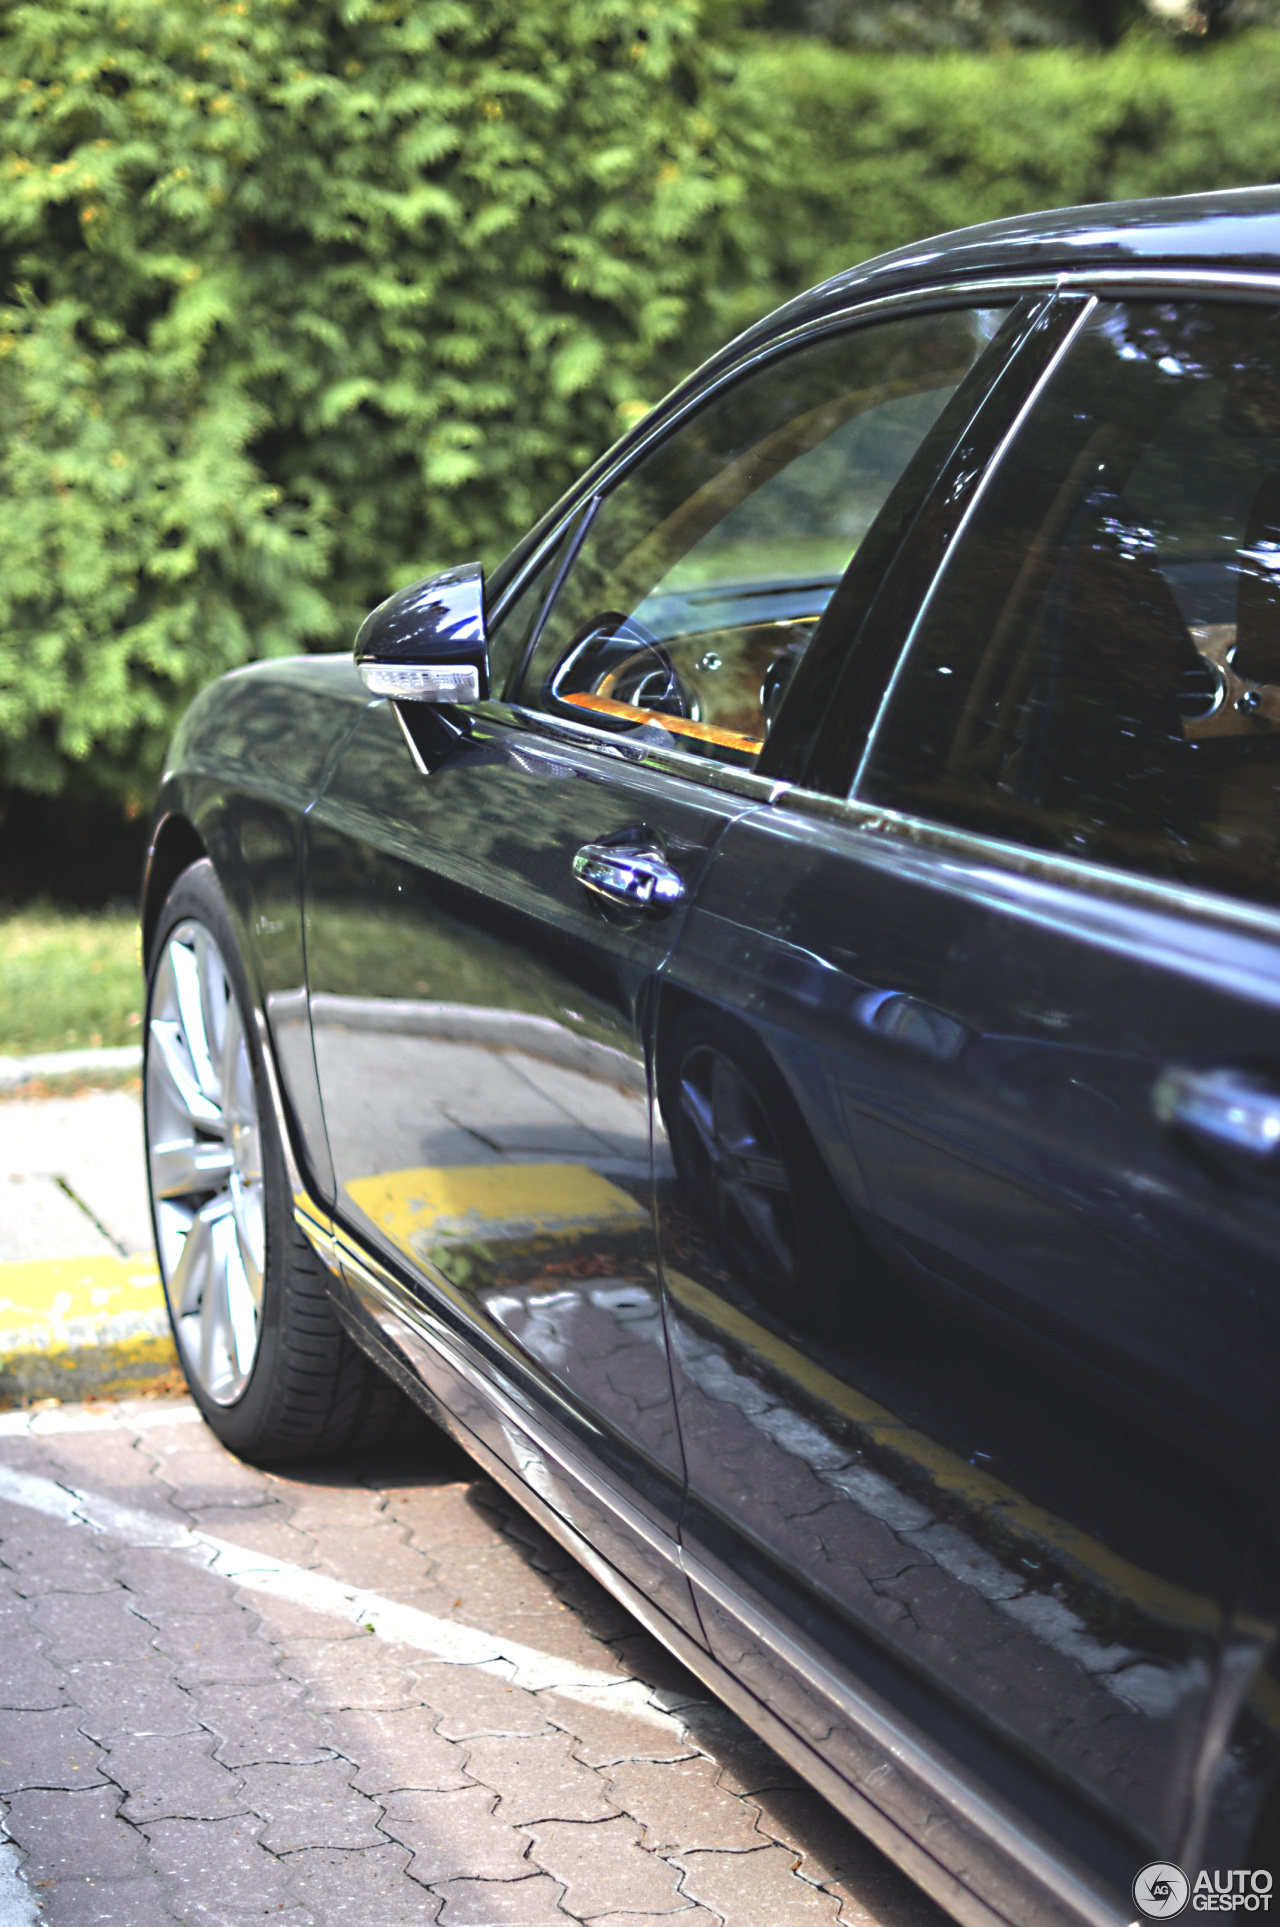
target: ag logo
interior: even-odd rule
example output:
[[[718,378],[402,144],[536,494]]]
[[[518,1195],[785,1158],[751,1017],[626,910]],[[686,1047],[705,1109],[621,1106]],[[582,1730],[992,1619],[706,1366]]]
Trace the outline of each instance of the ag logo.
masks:
[[[1182,1913],[1189,1899],[1190,1884],[1186,1875],[1175,1863],[1155,1862],[1147,1865],[1136,1876],[1132,1889],[1133,1901],[1144,1915],[1157,1919],[1170,1919]]]

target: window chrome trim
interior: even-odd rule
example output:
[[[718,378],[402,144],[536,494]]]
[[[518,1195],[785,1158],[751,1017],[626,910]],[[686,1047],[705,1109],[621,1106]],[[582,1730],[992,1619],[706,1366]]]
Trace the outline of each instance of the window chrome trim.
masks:
[[[632,767],[641,767],[760,803],[774,803],[792,787],[789,782],[649,742],[641,742],[566,718],[495,700],[473,706],[471,712],[480,723],[489,722],[544,739],[546,744],[588,749]],[[652,721],[661,725],[656,712]]]
[[[1117,292],[1131,287],[1143,292],[1158,288],[1268,294],[1280,300],[1280,271],[1214,270],[1171,264],[1165,266],[1121,268],[1047,268],[987,278],[923,283],[915,287],[857,301],[795,327],[733,360],[710,384],[690,394],[644,438],[624,448],[595,479],[589,494],[603,494],[614,485],[620,474],[707,399],[752,368],[801,343],[901,312],[937,311],[953,307],[1010,304],[1035,292],[1089,292],[1096,288]],[[588,496],[577,492],[563,515],[502,592],[492,617],[498,620]]]
[[[894,669],[883,691],[848,793],[854,798],[863,779],[879,733],[916,644],[917,635],[950,568],[952,559],[989,487],[1032,410],[1098,305],[1097,298],[1086,295],[1075,321],[1058,344],[1029,391],[1015,417],[988,462],[956,526],[913,619],[909,633],[902,644]]]
[[[1128,288],[1144,295],[1154,289],[1168,289],[1194,297],[1197,292],[1248,293],[1264,294],[1280,300],[1280,271],[1212,270],[1172,264],[1164,267],[1100,268],[1080,268],[1061,271],[1055,281],[1063,292],[1105,291],[1109,296],[1118,296]]]
[[[503,590],[491,613],[493,622],[500,620],[585,501],[607,494],[652,448],[722,390],[752,370],[807,343],[900,313],[941,311],[958,307],[1013,305],[1027,294],[1055,292],[1062,276],[1054,269],[988,280],[929,284],[851,304],[798,325],[734,359],[710,382],[686,396],[642,438],[621,448],[599,475],[592,470],[591,488],[576,493],[550,532]]]
[[[850,830],[961,857],[1013,875],[1027,876],[1096,898],[1119,902],[1192,922],[1232,929],[1268,942],[1280,943],[1280,908],[1245,902],[1200,886],[1171,883],[1090,859],[1076,858],[1000,839],[852,798],[839,798],[791,785],[785,796],[786,806],[800,813],[845,823]]]

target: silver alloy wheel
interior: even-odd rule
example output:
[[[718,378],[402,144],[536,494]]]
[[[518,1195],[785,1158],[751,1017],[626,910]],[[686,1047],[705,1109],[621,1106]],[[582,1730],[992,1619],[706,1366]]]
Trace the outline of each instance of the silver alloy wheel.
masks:
[[[206,925],[186,918],[169,934],[155,977],[147,1034],[146,1119],[149,1172],[159,1262],[185,1367],[212,1401],[230,1406],[243,1394],[259,1348],[265,1262],[265,1216],[260,1119],[242,1015],[221,950]]]

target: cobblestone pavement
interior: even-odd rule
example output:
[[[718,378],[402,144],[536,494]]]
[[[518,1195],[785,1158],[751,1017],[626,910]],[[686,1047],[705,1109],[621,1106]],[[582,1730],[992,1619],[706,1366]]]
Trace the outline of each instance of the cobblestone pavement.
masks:
[[[436,1435],[381,1461],[264,1474],[224,1453],[188,1402],[143,1402],[0,1417],[0,1792],[40,1920],[57,1927],[239,1926],[264,1917],[288,1927],[564,1927],[565,1920],[634,1927],[679,1915],[681,1927],[943,1927],[943,1915],[725,1710],[455,1448]],[[31,1900],[0,1892],[0,1921],[32,1919]]]

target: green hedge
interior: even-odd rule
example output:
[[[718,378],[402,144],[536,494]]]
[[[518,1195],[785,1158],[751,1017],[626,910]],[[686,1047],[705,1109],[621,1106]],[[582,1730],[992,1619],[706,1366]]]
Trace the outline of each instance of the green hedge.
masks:
[[[966,224],[1051,207],[1280,181],[1280,34],[1257,32],[1207,47],[1170,44],[1163,36],[1135,34],[1110,54],[1067,50],[917,57],[860,55],[808,40],[762,47],[744,64],[737,84],[751,119],[771,100],[780,136],[770,177],[754,194],[752,208],[768,244],[780,294],[882,251]]]
[[[877,58],[741,32],[715,0],[58,0],[8,7],[0,24],[0,105],[8,150],[0,171],[0,784],[49,791],[86,778],[123,798],[146,797],[176,713],[199,684],[261,653],[344,646],[364,610],[398,581],[478,552],[490,562],[620,428],[717,341],[808,281],[880,249],[974,219],[1055,203],[1231,184],[1280,176],[1279,40],[1257,34],[1192,52],[1137,38],[1114,52]]]
[[[149,780],[176,711],[201,681],[254,655],[340,645],[395,580],[481,550],[491,559],[652,396],[657,369],[684,362],[704,289],[752,278],[735,236],[742,142],[716,129],[706,109],[721,57],[693,0],[155,0],[52,0],[7,8],[0,36],[0,110],[10,150],[0,172],[0,246],[6,257],[0,327],[0,635],[0,783],[52,789],[89,757],[97,781],[127,792]]]

